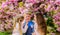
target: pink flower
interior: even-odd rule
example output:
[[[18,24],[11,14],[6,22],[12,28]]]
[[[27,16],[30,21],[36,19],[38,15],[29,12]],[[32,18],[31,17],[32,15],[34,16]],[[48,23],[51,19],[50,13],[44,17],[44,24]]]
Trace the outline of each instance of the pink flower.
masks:
[[[2,4],[2,8],[8,7],[7,6],[7,5],[4,1]]]
[[[2,25],[1,23],[1,27],[4,27],[3,23]]]
[[[27,8],[29,8],[34,4],[32,3],[26,3],[23,5]]]
[[[59,9],[59,7],[58,7],[54,10],[58,11]]]
[[[19,10],[22,14],[24,9],[23,7],[20,7]]]
[[[60,22],[58,22],[60,21],[56,22],[56,24],[60,26]]]
[[[59,2],[60,0],[56,0],[56,2]]]
[[[4,17],[2,16],[4,15],[0,14],[0,18]]]
[[[60,21],[59,23],[60,19],[60,12],[59,12],[53,16],[54,19],[57,25],[58,24],[60,27]],[[57,23],[57,21],[58,21],[58,22]]]
[[[10,2],[6,2],[6,4],[12,4],[12,2],[8,1]]]
[[[55,3],[60,6],[60,0],[56,0]]]
[[[26,2],[31,3],[35,4],[33,3],[39,3],[41,1],[45,1],[43,0],[26,0]]]
[[[6,12],[6,14],[11,14],[11,12]]]
[[[11,14],[14,16],[16,16],[16,13]]]
[[[8,18],[8,15],[4,16],[2,17],[4,18]]]
[[[14,8],[13,4],[10,4],[9,9],[11,10],[15,9]]]
[[[60,27],[58,27],[57,30],[58,31],[60,32]]]
[[[8,0],[14,2],[19,0]]]
[[[4,10],[0,10],[1,14],[3,11]]]
[[[15,6],[19,5],[18,4],[18,2],[14,2]]]
[[[8,28],[10,29],[12,25],[11,22],[9,25],[8,23]]]
[[[26,0],[26,2],[32,3],[36,3],[36,0]]]
[[[27,13],[29,10],[30,9],[25,9],[24,8],[23,13]]]
[[[44,9],[49,12],[51,8],[51,5],[48,5],[47,9]]]
[[[54,1],[51,0],[50,3],[50,4],[54,4]]]
[[[51,33],[51,35],[55,35],[55,33]]]
[[[34,8],[34,11],[38,11],[39,7],[38,8]]]

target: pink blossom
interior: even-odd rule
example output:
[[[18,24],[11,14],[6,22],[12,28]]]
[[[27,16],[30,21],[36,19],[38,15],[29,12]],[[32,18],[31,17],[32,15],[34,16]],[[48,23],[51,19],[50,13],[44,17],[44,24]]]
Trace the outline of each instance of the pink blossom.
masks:
[[[39,7],[38,8],[34,8],[34,11],[38,11]]]
[[[12,24],[10,22],[8,25],[9,30],[11,28]]]
[[[23,13],[27,13],[29,10],[30,9],[25,9],[24,8]]]
[[[52,1],[54,0],[50,1],[50,4],[54,4],[54,1]]]
[[[56,0],[55,3],[60,6],[60,0]]]
[[[5,29],[8,29],[8,26],[6,24]]]
[[[58,11],[59,9],[59,7],[58,7],[54,10]]]
[[[17,1],[19,0],[15,0],[13,1]]]
[[[14,16],[16,16],[16,13],[11,14]]]
[[[22,14],[24,9],[23,7],[20,7],[19,10]]]
[[[58,22],[60,21],[56,22],[56,24],[60,26],[60,22]]]
[[[55,35],[55,33],[51,33],[51,35]]]
[[[26,0],[26,2],[32,3],[36,3],[36,0]]]
[[[11,12],[6,12],[6,14],[11,14]]]
[[[42,4],[41,3],[40,8],[42,8],[46,5],[44,4]]]
[[[60,32],[60,27],[58,27],[57,30],[58,31]]]
[[[59,2],[60,0],[56,0],[56,2]]]
[[[1,23],[1,27],[4,27],[3,23],[2,25]]]
[[[37,3],[45,1],[43,0],[38,0]]]
[[[19,5],[18,4],[18,2],[14,2],[15,6]]]
[[[2,16],[4,15],[0,14],[0,18],[4,17]]]
[[[48,5],[47,9],[44,9],[49,12],[51,8],[51,5]]]
[[[10,2],[6,2],[6,4],[12,4],[12,2],[8,1]]]
[[[6,16],[3,16],[3,18],[8,18],[7,14]]]
[[[19,0],[8,0],[14,2]]]
[[[1,14],[3,11],[4,10],[0,10]]]
[[[34,4],[32,3],[26,3],[23,5],[27,8],[29,8]]]
[[[56,15],[52,17],[57,21],[60,20],[60,16]]]
[[[13,4],[10,4],[9,9],[11,10],[15,9],[14,8]]]
[[[7,6],[7,5],[4,1],[2,4],[2,8],[8,7]]]

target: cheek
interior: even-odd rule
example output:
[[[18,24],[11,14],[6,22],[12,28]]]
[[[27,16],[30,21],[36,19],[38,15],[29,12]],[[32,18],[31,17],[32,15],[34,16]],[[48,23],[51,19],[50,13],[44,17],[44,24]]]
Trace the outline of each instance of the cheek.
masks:
[[[30,17],[26,17],[26,20],[30,20]]]
[[[26,19],[31,19],[28,17],[26,17]]]

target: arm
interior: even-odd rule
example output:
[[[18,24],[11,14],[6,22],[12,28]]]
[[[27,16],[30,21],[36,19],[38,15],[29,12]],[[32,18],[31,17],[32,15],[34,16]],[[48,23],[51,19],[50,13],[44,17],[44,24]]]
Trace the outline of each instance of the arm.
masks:
[[[24,22],[23,20],[21,27],[23,33],[25,33],[26,32],[28,28],[27,23],[24,28],[23,28],[25,20]]]
[[[37,28],[38,26],[36,22],[34,21],[32,22],[36,23],[34,25],[34,33],[33,31],[32,35],[37,35]]]

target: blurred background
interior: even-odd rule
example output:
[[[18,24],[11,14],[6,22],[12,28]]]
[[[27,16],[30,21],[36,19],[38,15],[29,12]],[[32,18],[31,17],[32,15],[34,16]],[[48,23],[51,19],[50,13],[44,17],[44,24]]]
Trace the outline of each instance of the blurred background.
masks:
[[[33,4],[33,6],[32,7],[34,11],[37,11],[39,9],[41,12],[46,22],[47,26],[47,35],[60,35],[60,0],[30,0],[32,1],[28,0],[0,0],[0,35],[11,35],[12,34],[13,24],[13,20],[14,22],[13,18],[17,15],[21,14],[21,11],[23,13],[25,1],[27,1],[31,3],[32,6]],[[31,7],[27,4],[25,4],[29,7],[27,8]],[[34,7],[34,3],[35,5]],[[36,4],[37,3],[39,4]],[[37,7],[37,5],[38,5],[38,6]]]

